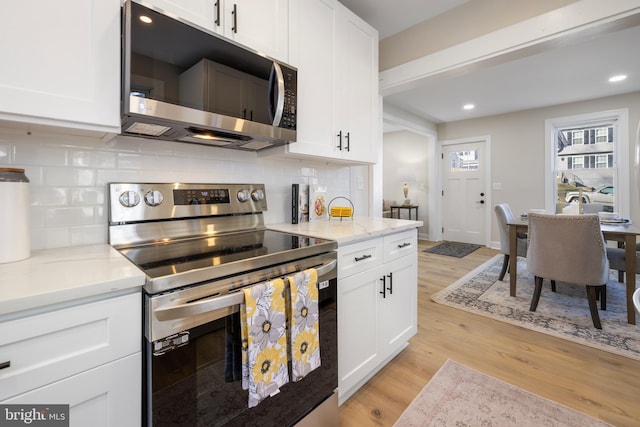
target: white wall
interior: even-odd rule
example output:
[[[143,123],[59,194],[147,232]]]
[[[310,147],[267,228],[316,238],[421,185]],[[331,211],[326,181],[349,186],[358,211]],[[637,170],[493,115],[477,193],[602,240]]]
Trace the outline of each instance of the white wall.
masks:
[[[290,221],[291,183],[322,183],[328,186],[328,197],[347,196],[354,202],[356,213],[368,216],[369,190],[369,170],[367,166],[349,167],[316,161],[306,161],[278,158],[259,158],[253,153],[137,138],[119,137],[106,143],[98,138],[57,133],[0,127],[0,167],[24,168],[30,181],[30,236],[32,250],[107,242],[108,202],[106,198],[106,183],[118,181],[144,182],[265,183],[269,210],[265,214],[265,223],[270,224]]]
[[[410,176],[412,180],[408,182],[409,190],[408,197],[413,205],[418,205],[419,220],[423,221],[424,225],[418,231],[421,238],[428,238],[428,192],[430,184],[429,175],[429,165],[431,160],[429,154],[428,137],[408,131],[385,133],[383,139],[383,200],[394,200],[401,205],[404,199],[403,184]],[[402,211],[403,218],[407,218],[407,211]]]
[[[459,139],[487,135],[491,136],[492,152],[491,182],[501,184],[501,190],[492,190],[492,205],[508,202],[516,215],[532,209],[545,207],[544,177],[545,120],[555,118],[627,108],[629,109],[629,153],[621,153],[620,158],[628,162],[631,180],[630,191],[631,221],[636,224],[640,223],[640,207],[634,175],[634,158],[636,146],[636,131],[640,118],[640,92],[629,94],[500,115],[477,119],[442,124],[438,126],[438,140]],[[491,240],[498,243],[499,237],[495,216],[491,210],[492,220]]]

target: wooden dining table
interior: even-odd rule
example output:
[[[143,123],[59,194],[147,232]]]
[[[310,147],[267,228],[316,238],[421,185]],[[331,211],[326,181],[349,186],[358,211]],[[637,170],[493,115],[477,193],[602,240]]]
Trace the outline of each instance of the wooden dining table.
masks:
[[[627,316],[627,320],[629,324],[636,324],[635,308],[633,302],[633,295],[636,285],[636,238],[640,233],[640,228],[630,224],[605,224],[601,223],[601,229],[605,240],[624,243],[625,252]],[[527,233],[528,229],[528,219],[524,218],[517,218],[509,222],[510,256],[509,270],[510,280],[510,296],[516,296],[517,264],[517,239],[518,233]]]

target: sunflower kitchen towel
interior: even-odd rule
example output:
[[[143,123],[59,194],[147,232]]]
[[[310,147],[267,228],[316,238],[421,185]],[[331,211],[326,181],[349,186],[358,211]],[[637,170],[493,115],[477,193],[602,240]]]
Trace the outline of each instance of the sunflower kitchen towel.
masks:
[[[243,321],[242,326],[243,352],[243,387],[249,390],[248,408],[256,407],[264,398],[277,393],[280,387],[288,382],[286,323],[285,314],[285,285],[283,279],[278,279],[262,283],[243,289],[245,301],[241,308]]]
[[[321,365],[319,335],[319,310],[318,303],[317,270],[309,269],[286,278],[289,282],[291,299],[289,316],[290,324],[290,356],[292,363],[292,381],[299,381],[312,371]]]

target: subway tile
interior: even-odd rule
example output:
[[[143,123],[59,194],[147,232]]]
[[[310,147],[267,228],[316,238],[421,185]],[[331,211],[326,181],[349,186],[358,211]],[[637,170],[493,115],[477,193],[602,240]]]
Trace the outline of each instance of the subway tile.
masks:
[[[48,227],[72,226],[83,225],[92,225],[94,222],[94,209],[91,207],[71,207],[69,208],[47,208],[45,211],[45,225]]]
[[[66,206],[68,201],[67,193],[67,189],[65,188],[37,185],[31,185],[30,190],[30,200],[31,206]]]
[[[70,240],[72,246],[81,245],[94,244],[97,242],[106,242],[108,239],[107,225],[106,223],[102,225],[97,225],[77,227],[70,227]]]
[[[67,151],[64,147],[48,146],[37,144],[16,144],[15,151],[14,163],[18,164],[29,165],[54,166],[67,166]]]
[[[71,206],[76,206],[101,205],[105,203],[105,187],[92,187],[88,188],[82,187],[77,188],[70,188],[70,194]]]
[[[91,186],[95,185],[95,170],[86,168],[73,168],[69,167],[63,168],[48,167],[44,169],[44,181],[45,185],[54,186]]]

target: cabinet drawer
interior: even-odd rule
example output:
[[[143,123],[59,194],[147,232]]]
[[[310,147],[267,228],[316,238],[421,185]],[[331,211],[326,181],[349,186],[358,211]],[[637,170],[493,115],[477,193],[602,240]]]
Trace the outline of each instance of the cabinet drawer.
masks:
[[[139,292],[132,294],[53,311],[11,321],[0,323],[0,363],[9,362],[10,366],[0,370],[0,400],[31,390],[137,352],[141,351],[141,296]]]
[[[417,229],[407,231],[390,235],[384,237],[384,262],[387,262],[398,259],[409,254],[415,253],[417,250]]]
[[[5,404],[22,404],[26,405],[41,404],[70,404],[69,413],[70,426],[113,427],[135,427],[140,426],[141,414],[141,353],[136,353],[129,356],[42,387],[11,398],[1,402]]]
[[[340,279],[375,267],[379,265],[383,262],[383,241],[381,237],[376,239],[372,239],[338,248],[338,278]]]

